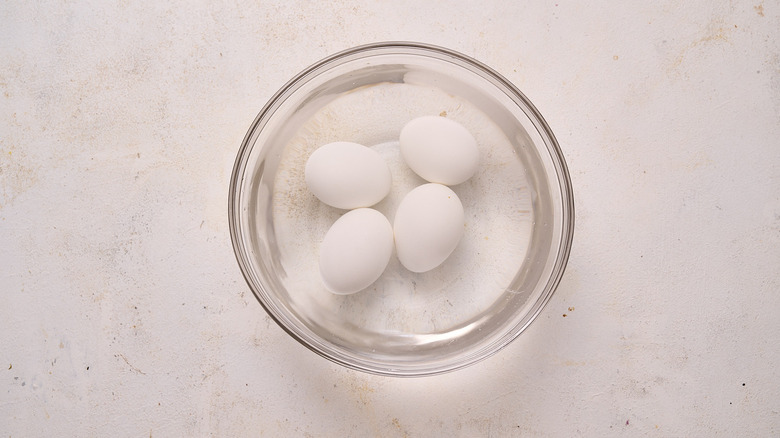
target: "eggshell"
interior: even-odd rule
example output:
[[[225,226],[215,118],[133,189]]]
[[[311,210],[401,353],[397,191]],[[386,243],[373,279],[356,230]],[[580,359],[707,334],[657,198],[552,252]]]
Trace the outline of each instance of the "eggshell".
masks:
[[[447,185],[456,185],[464,182],[476,173],[479,162],[479,150],[476,140],[464,126],[450,119],[437,116],[424,116],[412,120],[403,127],[400,133],[400,151],[406,163],[414,172],[427,181]]]
[[[313,152],[307,161],[304,173],[306,183],[309,189],[318,199],[327,204],[340,209],[351,209],[363,207],[369,207],[379,202],[389,193],[391,185],[391,173],[386,163],[376,151],[368,147],[353,142],[335,142],[321,146]]]
[[[463,207],[459,198],[451,189],[441,184],[430,183],[416,187],[403,198],[397,209],[394,220],[394,233],[397,255],[400,261],[408,270],[419,273],[428,271],[437,267],[447,259],[457,246],[464,232],[465,217]]]
[[[326,289],[336,294],[351,294],[365,289],[377,280],[386,268],[393,251],[393,232],[391,224],[381,212],[367,208],[361,208],[348,212],[335,221],[326,234],[320,248],[319,266],[321,277]]]

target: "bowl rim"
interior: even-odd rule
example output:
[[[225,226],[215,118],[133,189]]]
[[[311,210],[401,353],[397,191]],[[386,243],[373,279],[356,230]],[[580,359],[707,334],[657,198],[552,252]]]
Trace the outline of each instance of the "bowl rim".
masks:
[[[316,354],[347,368],[371,374],[396,377],[420,377],[438,375],[465,368],[493,356],[511,343],[535,320],[552,297],[560,282],[567,266],[573,242],[575,217],[574,195],[568,167],[557,139],[546,121],[533,103],[511,82],[491,67],[469,56],[448,48],[426,43],[410,41],[384,41],[354,46],[325,57],[304,69],[289,80],[271,96],[250,125],[237,152],[231,175],[228,196],[228,223],[233,251],[247,285],[268,316],[291,337]],[[469,354],[468,359],[433,368],[413,371],[365,366],[347,361],[317,348],[281,321],[256,290],[250,276],[249,263],[243,253],[244,246],[240,238],[237,216],[236,194],[245,170],[243,165],[247,150],[254,146],[250,142],[261,121],[272,116],[276,108],[295,85],[311,74],[328,64],[354,54],[376,50],[393,48],[401,50],[416,50],[421,56],[426,51],[452,57],[485,73],[494,84],[504,87],[507,95],[516,105],[526,107],[531,113],[531,120],[535,127],[543,132],[543,136],[549,140],[548,149],[552,156],[561,194],[562,221],[560,241],[551,276],[547,281],[546,292],[534,304],[535,308],[528,315],[527,321],[520,326],[515,326],[489,345],[494,347],[479,355]],[[262,289],[264,285],[256,285]]]

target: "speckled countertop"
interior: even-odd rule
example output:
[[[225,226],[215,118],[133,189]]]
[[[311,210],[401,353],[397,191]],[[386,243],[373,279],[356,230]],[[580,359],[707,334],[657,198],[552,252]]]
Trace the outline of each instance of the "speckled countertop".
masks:
[[[215,3],[95,2],[53,0],[35,3],[14,1],[0,4],[0,417],[0,436],[552,436],[775,436],[780,434],[780,41],[780,3],[764,1],[564,2],[434,2],[290,1]],[[355,45],[382,40],[416,40],[455,49],[483,61],[510,79],[537,105],[559,139],[573,177],[577,214],[575,242],[564,280],[543,314],[520,338],[496,356],[464,370],[432,378],[394,379],[362,374],[333,365],[292,340],[267,317],[246,286],[232,253],[226,216],[228,178],[241,138],[266,100],[294,74],[320,58]]]

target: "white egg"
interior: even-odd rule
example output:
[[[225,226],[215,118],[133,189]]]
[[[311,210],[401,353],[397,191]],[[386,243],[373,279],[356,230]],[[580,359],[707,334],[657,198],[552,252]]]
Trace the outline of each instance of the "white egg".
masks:
[[[447,185],[456,185],[466,181],[476,172],[479,162],[479,150],[476,140],[464,126],[450,119],[437,116],[424,116],[412,120],[403,127],[400,134],[400,151],[406,163],[414,172],[427,181]]]
[[[351,294],[365,289],[379,278],[387,266],[393,252],[393,228],[383,214],[373,209],[360,208],[348,212],[335,221],[326,234],[321,245],[319,262],[320,274],[326,289],[336,294]]]
[[[431,183],[416,187],[403,198],[397,209],[394,220],[394,233],[397,256],[404,267],[413,272],[425,272],[435,268],[445,261],[457,246],[464,232],[465,215],[463,207],[459,198],[451,189],[441,184]]]
[[[379,202],[389,193],[391,185],[391,173],[386,163],[376,151],[368,147],[353,142],[335,142],[321,146],[313,152],[307,161],[304,173],[306,183],[309,189],[318,199],[327,204],[340,209],[351,209],[363,207],[369,207]]]

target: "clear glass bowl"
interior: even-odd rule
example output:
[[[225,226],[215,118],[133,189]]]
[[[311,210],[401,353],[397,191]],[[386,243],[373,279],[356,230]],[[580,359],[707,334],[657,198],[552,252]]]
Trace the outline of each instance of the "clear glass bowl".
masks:
[[[270,316],[295,339],[318,354],[344,366],[371,373],[394,376],[420,376],[437,374],[465,367],[501,350],[527,328],[551,297],[563,273],[572,244],[574,221],[572,189],[564,158],[552,132],[532,103],[510,82],[482,63],[453,51],[419,43],[393,42],[359,46],[326,58],[300,73],[275,94],[254,120],[238,152],[230,184],[228,215],[236,258],[250,288]],[[389,164],[394,180],[393,191],[375,207],[392,221],[396,206],[405,193],[423,182],[400,159],[397,140],[403,124],[420,115],[440,115],[454,119],[472,131],[480,146],[480,169],[468,182],[452,187],[463,203],[467,221],[463,239],[447,261],[432,271],[416,275],[404,269],[394,256],[381,278],[369,288],[354,295],[342,296],[328,293],[321,284],[318,269],[318,248],[329,226],[344,212],[319,202],[306,188],[302,170],[311,151],[331,141],[352,141],[376,148]]]

